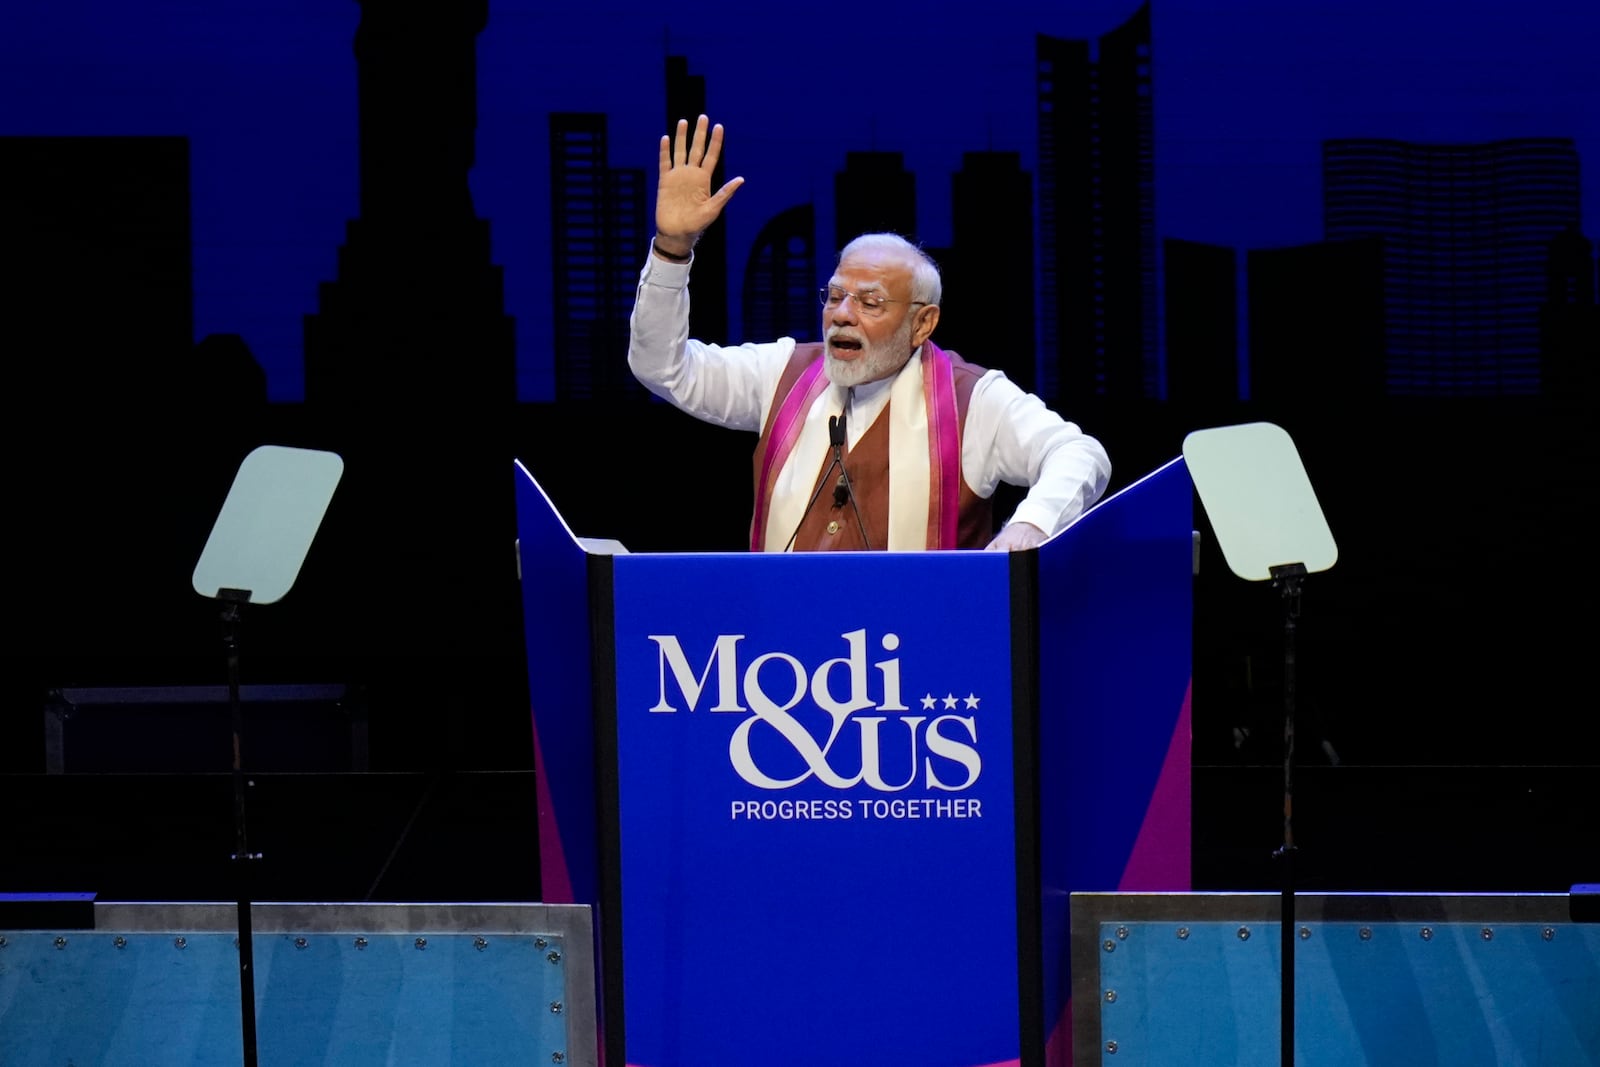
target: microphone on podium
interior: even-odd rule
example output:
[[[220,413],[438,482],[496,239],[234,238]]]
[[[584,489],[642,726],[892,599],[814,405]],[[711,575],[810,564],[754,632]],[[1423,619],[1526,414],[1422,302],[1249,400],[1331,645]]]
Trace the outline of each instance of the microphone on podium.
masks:
[[[846,437],[844,415],[829,416],[828,429],[832,458],[828,468],[819,480],[802,514],[801,518],[784,547],[784,551],[789,551],[821,493],[836,467],[841,474],[834,488],[833,507],[840,508],[848,501],[854,510],[864,545],[870,548],[870,542],[844,466],[843,453]]]
[[[830,435],[830,442],[834,450],[834,462],[839,467],[840,475],[834,491],[834,507],[840,509],[847,500],[855,516],[864,548],[870,549],[870,542],[859,506],[855,498],[846,467],[843,461],[843,450],[846,438],[845,416],[841,413],[836,420],[830,417],[829,429]]]

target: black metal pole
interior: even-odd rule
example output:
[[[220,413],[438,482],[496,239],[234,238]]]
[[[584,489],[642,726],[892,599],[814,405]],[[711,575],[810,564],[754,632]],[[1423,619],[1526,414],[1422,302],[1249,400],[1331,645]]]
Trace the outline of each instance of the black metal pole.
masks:
[[[244,776],[242,756],[242,707],[239,679],[239,628],[244,605],[251,595],[247,590],[220,589],[217,596],[223,602],[224,640],[227,657],[229,700],[232,724],[232,766],[234,789],[235,850],[232,856],[237,882],[238,941],[243,1059],[244,1067],[257,1067],[256,1012],[253,979],[253,952],[249,864],[255,858],[249,850],[246,811],[247,783]]]
[[[1295,563],[1272,567],[1270,572],[1282,595],[1284,610],[1284,668],[1283,843],[1274,855],[1283,862],[1283,875],[1280,933],[1281,957],[1280,1026],[1280,1063],[1286,1067],[1294,1065],[1295,942],[1296,938],[1294,857],[1296,849],[1293,827],[1293,774],[1295,743],[1295,701],[1296,633],[1300,607],[1301,581],[1307,572],[1303,564]]]

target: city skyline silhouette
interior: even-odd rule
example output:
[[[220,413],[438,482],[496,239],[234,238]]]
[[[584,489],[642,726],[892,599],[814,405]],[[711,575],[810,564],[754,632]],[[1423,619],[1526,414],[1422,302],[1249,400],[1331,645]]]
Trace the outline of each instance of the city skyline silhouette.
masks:
[[[555,400],[555,287],[546,118],[561,113],[606,115],[611,168],[643,172],[648,206],[660,116],[678,103],[662,68],[680,61],[715,118],[729,122],[728,164],[739,163],[748,181],[718,229],[728,251],[729,341],[758,338],[743,328],[739,284],[760,229],[777,214],[811,202],[825,270],[836,210],[835,179],[854,151],[898,152],[920,195],[912,226],[930,248],[952,246],[950,188],[969,151],[1011,152],[1037,187],[1044,181],[1036,110],[1038,38],[1061,41],[1095,54],[1140,12],[1148,10],[1154,130],[1154,237],[1251,251],[1321,241],[1322,142],[1338,138],[1379,138],[1466,146],[1517,137],[1572,138],[1580,156],[1596,141],[1597,94],[1575,62],[1589,17],[1564,4],[1539,4],[1514,17],[1486,6],[1415,3],[1297,21],[1249,8],[1169,2],[1145,6],[1111,1],[1050,13],[1022,7],[1022,22],[917,33],[931,55],[947,55],[958,36],[985,91],[966,94],[927,120],[857,115],[836,123],[799,121],[795,87],[743,91],[750,60],[721,46],[739,28],[680,30],[621,17],[603,33],[586,21],[507,2],[490,5],[476,48],[476,159],[469,178],[476,213],[488,223],[517,343],[519,401]],[[314,313],[317,287],[336,274],[335,252],[358,209],[357,87],[351,53],[359,9],[289,8],[269,25],[234,17],[225,4],[207,19],[160,1],[135,12],[119,10],[67,26],[49,12],[17,18],[7,63],[15,100],[28,100],[0,121],[0,136],[187,135],[193,143],[195,341],[215,332],[240,336],[262,364],[274,402],[304,398],[302,315]],[[198,43],[231,49],[237,74],[220,82],[207,72],[210,108],[201,110],[190,90]],[[135,94],[119,91],[126,79],[166,57]],[[1041,282],[1054,246],[1035,233]],[[1594,204],[1599,177],[1591,167],[1579,190]],[[603,77],[585,49],[610,49]],[[745,25],[782,25],[783,9]],[[1490,56],[1497,74],[1475,73],[1472,64]],[[226,105],[251,119],[224,126]],[[1425,54],[1406,51],[1419,33],[1430,43]],[[1051,323],[1040,321],[1040,345],[1049,348]],[[275,60],[287,53],[297,57],[292,71]],[[1234,107],[1196,115],[1214,101]]]

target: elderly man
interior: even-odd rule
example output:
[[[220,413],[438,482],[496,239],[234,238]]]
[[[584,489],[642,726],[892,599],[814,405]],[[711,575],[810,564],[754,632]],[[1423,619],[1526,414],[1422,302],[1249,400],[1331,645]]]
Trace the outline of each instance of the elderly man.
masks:
[[[688,282],[694,245],[744,181],[737,176],[712,193],[709,180],[720,156],[724,130],[700,115],[692,133],[686,120],[660,142],[656,235],[638,287],[631,323],[630,369],[647,388],[691,415],[721,425],[760,433],[754,456],[755,503],[749,541],[753,551],[988,548],[1010,550],[1035,548],[1083,514],[1104,492],[1111,470],[1104,447],[997,371],[983,369],[939,348],[931,338],[940,316],[941,282],[937,267],[919,248],[895,234],[866,234],[847,244],[821,297],[823,342],[797,343],[793,338],[729,348],[688,338]],[[995,534],[992,495],[1002,481],[1029,490],[1007,523]]]

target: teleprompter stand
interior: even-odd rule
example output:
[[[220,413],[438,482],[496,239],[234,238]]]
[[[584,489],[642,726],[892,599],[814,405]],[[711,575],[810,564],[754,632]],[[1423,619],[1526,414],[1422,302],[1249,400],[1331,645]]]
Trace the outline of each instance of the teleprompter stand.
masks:
[[[1283,842],[1273,855],[1282,863],[1280,1058],[1285,1067],[1294,1064],[1294,948],[1296,939],[1293,810],[1293,776],[1295,741],[1296,641],[1304,578],[1333,566],[1338,552],[1293,442],[1285,431],[1270,423],[1259,422],[1191,432],[1182,449],[1192,479],[1230,570],[1245,580],[1270,580],[1281,593],[1284,633]]]
[[[243,1063],[248,1067],[257,1065],[251,917],[250,864],[261,856],[250,851],[247,828],[247,789],[242,752],[242,704],[240,694],[240,636],[245,605],[274,603],[287,593],[296,578],[343,471],[343,459],[331,452],[268,445],[256,448],[243,460],[192,576],[195,592],[218,601],[223,628],[232,730],[233,803],[235,846],[232,854],[238,890],[238,937]]]

